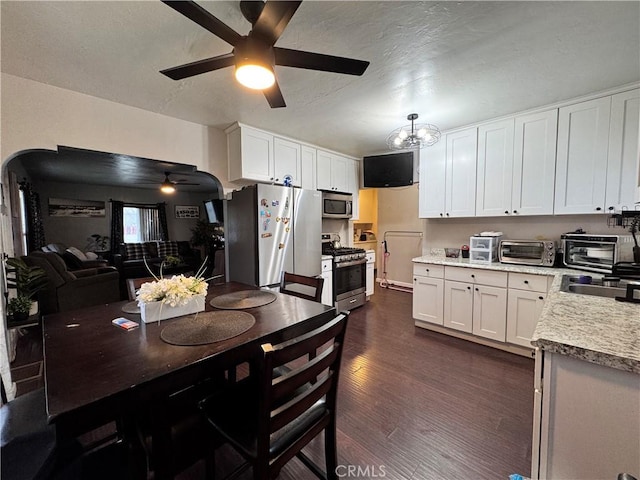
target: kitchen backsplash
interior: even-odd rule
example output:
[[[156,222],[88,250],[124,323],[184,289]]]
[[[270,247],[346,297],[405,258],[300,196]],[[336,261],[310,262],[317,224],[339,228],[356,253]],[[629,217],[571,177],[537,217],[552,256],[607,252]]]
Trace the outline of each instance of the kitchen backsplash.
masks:
[[[435,219],[425,220],[424,231],[423,254],[427,256],[432,248],[456,247],[469,243],[469,236],[484,231],[503,231],[503,239],[545,239],[559,241],[561,234],[581,228],[588,233],[601,234],[622,234],[627,233],[625,229],[619,227],[611,228],[607,226],[607,215],[593,215],[539,216],[500,218],[463,218]]]

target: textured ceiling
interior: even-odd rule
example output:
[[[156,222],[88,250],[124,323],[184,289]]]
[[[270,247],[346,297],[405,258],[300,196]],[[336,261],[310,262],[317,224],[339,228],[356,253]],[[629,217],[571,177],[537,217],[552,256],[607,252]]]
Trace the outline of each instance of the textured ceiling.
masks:
[[[303,1],[276,46],[358,58],[372,62],[362,78],[283,67],[275,68],[288,107],[271,110],[262,95],[244,89],[234,81],[232,67],[176,82],[158,73],[162,69],[232,51],[229,45],[158,1],[125,2],[121,1],[1,1],[2,72],[223,129],[235,120],[357,156],[384,151],[387,133],[406,122],[407,113],[418,112],[421,120],[446,129],[640,80],[640,3],[636,1],[616,2],[525,2],[453,2]],[[239,2],[197,2],[242,35],[251,27],[239,12]]]

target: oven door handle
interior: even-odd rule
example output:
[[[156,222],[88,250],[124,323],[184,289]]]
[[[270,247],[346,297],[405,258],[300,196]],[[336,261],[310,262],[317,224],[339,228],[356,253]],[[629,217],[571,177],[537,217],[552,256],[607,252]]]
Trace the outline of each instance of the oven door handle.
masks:
[[[334,265],[335,269],[344,268],[351,266],[362,264],[366,264],[366,258],[362,259],[336,263]]]

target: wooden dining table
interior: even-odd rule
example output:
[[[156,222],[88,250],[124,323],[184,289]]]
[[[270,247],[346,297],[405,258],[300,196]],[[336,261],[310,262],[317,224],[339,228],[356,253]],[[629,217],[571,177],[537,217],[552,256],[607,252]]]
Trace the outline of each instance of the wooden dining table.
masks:
[[[125,418],[132,413],[146,411],[178,391],[256,357],[263,343],[277,343],[299,335],[306,328],[319,326],[335,316],[335,308],[300,298],[275,292],[275,301],[263,306],[242,310],[255,316],[255,324],[246,332],[226,340],[198,346],[178,346],[167,343],[160,338],[161,329],[173,322],[181,322],[181,317],[144,324],[138,314],[123,313],[124,301],[45,316],[43,322],[44,367],[48,420],[55,424],[60,438],[72,438],[114,420]],[[207,311],[215,310],[209,303],[212,298],[228,293],[258,288],[238,283],[210,285],[205,305]],[[125,330],[112,324],[112,319],[124,317],[140,323],[140,328]],[[166,472],[156,471],[156,478],[166,478],[171,476]]]

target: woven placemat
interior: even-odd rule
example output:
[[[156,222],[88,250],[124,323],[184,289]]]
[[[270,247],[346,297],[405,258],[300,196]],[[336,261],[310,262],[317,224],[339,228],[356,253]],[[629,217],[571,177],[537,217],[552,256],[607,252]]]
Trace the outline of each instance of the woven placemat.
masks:
[[[176,321],[165,327],[160,334],[162,340],[170,344],[184,346],[191,346],[208,344],[232,338],[249,330],[255,323],[255,317],[247,312],[231,311],[210,311],[187,316]]]
[[[210,301],[210,305],[216,308],[223,309],[244,309],[257,307],[266,305],[273,302],[278,297],[272,292],[261,290],[244,290],[240,291],[224,294],[214,298]]]
[[[131,301],[122,306],[122,312],[126,313],[135,314],[140,314],[140,308],[137,303],[136,301]]]

